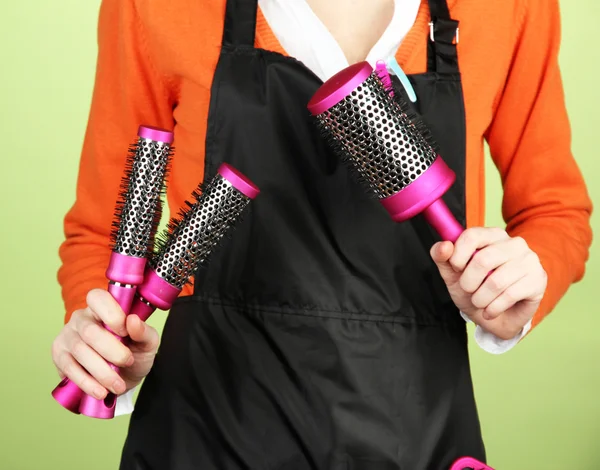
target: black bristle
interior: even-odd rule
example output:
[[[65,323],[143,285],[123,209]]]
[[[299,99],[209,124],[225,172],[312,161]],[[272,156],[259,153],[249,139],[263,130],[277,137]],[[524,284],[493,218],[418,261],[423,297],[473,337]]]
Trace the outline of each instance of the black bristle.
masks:
[[[123,213],[123,209],[126,203],[130,189],[130,181],[137,153],[137,143],[129,146],[118,192],[117,200],[115,204],[115,209],[111,225],[110,240],[110,249],[114,250],[117,240],[118,232]]]
[[[174,149],[168,145],[160,143],[161,149],[152,148],[149,155],[143,155],[148,151],[142,151],[140,146],[143,139],[139,139],[130,145],[126,157],[111,227],[110,240],[110,250],[133,256],[143,256],[148,257],[152,254],[155,236],[162,217],[163,199],[166,194],[166,181],[169,174]]]
[[[230,238],[233,232],[242,219],[242,215],[249,204],[249,199],[231,186],[224,184],[225,180],[219,175],[205,185],[201,183],[192,193],[190,199],[185,201],[176,216],[172,217],[166,227],[157,238],[156,249],[150,263],[155,272],[173,286],[182,287],[190,282],[198,268],[208,263],[213,254],[223,242],[224,237]]]
[[[204,189],[204,183],[200,183],[197,188],[192,191],[191,196],[192,202],[189,200],[185,200],[182,207],[180,207],[176,215],[171,217],[162,231],[156,235],[155,243],[151,261],[151,265],[155,266],[157,261],[163,254],[167,247],[172,235],[177,231],[179,226],[186,220],[194,204],[197,203]]]
[[[171,147],[168,152],[167,157],[166,155],[167,161],[163,181],[159,196],[156,202],[156,207],[154,213],[154,219],[153,219],[151,232],[148,243],[146,257],[147,259],[151,259],[154,254],[158,228],[162,219],[164,201],[167,195],[167,190],[171,169],[171,164],[175,149]]]
[[[440,153],[440,149],[439,145],[433,136],[429,127],[424,121],[422,117],[418,114],[410,103],[405,99],[401,93],[395,93],[393,99],[399,106],[401,110],[407,117],[415,127],[419,133],[431,148],[438,154]]]
[[[201,261],[197,263],[196,267],[196,271],[208,265],[215,254],[219,249],[227,240],[231,240],[237,228],[244,222],[245,218],[244,216],[245,212],[249,210],[248,206],[242,212],[228,228],[224,235],[218,241],[214,246],[210,253]],[[189,285],[193,285],[194,276],[189,276],[184,286]]]

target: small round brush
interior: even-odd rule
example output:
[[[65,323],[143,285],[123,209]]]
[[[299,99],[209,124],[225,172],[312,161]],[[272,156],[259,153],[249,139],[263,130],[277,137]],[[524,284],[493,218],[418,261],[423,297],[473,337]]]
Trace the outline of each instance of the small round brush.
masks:
[[[137,314],[144,322],[156,309],[169,310],[184,286],[188,283],[198,267],[206,264],[209,258],[225,235],[233,228],[248,205],[259,193],[259,189],[236,169],[227,164],[222,164],[215,176],[203,190],[201,186],[192,194],[194,203],[186,203],[187,208],[181,210],[178,218],[172,219],[159,241],[157,250],[148,267],[143,284],[138,288],[136,298],[133,303],[130,314]]]
[[[125,313],[129,312],[138,285],[142,283],[148,257],[152,251],[155,236],[162,210],[161,197],[163,193],[166,174],[172,154],[171,144],[173,140],[173,133],[148,126],[139,126],[137,143],[130,147],[115,212],[111,237],[111,254],[106,276],[108,280],[108,291],[115,299]],[[110,418],[114,417],[115,395],[110,393],[103,401],[87,395],[75,384],[65,377],[52,393],[53,397],[65,408],[75,413],[79,413],[96,418]],[[118,367],[110,364],[111,368],[118,372]],[[124,338],[115,334],[122,342]]]
[[[325,138],[336,151],[366,183],[395,221],[401,222],[421,214],[443,239],[454,242],[464,230],[441,198],[455,181],[455,174],[438,154],[428,129],[410,110],[408,103],[404,102],[402,96],[391,94],[391,82],[384,84],[385,76],[363,61],[344,69],[322,85],[309,102],[308,108]]]

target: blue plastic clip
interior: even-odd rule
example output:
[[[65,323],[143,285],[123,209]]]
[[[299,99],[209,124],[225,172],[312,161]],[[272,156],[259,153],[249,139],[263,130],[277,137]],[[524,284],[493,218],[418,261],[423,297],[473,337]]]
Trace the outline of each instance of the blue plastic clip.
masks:
[[[411,102],[416,102],[417,98],[416,94],[408,78],[402,70],[395,58],[396,57],[391,57],[387,62],[393,73],[397,76],[406,92]]]

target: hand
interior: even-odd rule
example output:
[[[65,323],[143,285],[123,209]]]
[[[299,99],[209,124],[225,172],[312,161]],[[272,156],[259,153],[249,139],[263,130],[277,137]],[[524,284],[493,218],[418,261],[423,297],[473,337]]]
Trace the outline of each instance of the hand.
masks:
[[[431,255],[439,270],[453,301],[458,308],[475,323],[487,331],[504,340],[510,339],[519,333],[535,313],[544,295],[547,284],[547,276],[537,256],[528,246],[524,239],[517,237],[511,238],[504,230],[495,228],[472,228],[464,231],[454,244],[450,242],[438,242],[431,248]]]
[[[109,391],[119,395],[136,386],[150,371],[158,348],[159,338],[157,331],[142,321],[135,315],[126,316],[114,298],[106,290],[94,289],[87,294],[87,308],[75,311],[71,318],[54,341],[52,347],[52,357],[61,378],[66,376],[87,394],[103,400]],[[119,336],[129,336],[125,346],[104,328],[102,321]],[[120,375],[112,370],[106,360],[120,367]]]

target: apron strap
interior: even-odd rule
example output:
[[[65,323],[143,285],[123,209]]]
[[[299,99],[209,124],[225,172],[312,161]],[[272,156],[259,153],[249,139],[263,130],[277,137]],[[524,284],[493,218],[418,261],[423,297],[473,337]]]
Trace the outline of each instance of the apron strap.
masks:
[[[223,36],[223,45],[238,46],[245,46],[254,47],[255,38],[257,7],[258,9],[257,0],[227,0]]]
[[[459,22],[451,18],[446,0],[428,0],[430,13],[430,32],[428,42],[428,71],[444,74],[453,73],[459,73],[458,58],[456,46],[459,40]]]

